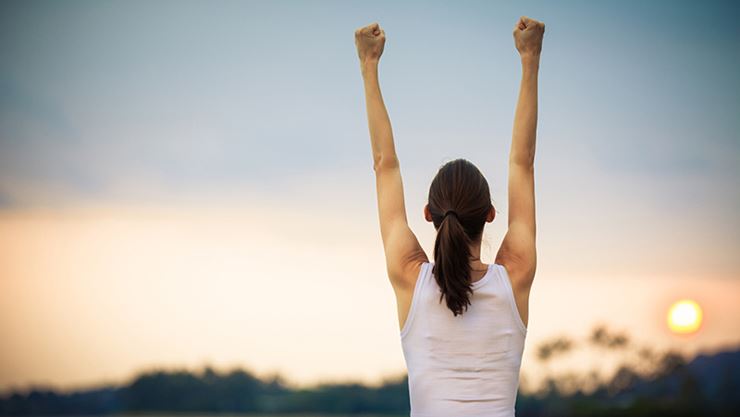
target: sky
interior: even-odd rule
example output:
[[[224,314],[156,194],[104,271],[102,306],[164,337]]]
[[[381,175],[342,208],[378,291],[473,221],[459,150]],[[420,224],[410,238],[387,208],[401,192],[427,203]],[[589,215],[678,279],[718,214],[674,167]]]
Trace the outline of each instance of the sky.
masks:
[[[443,163],[461,156],[476,164],[487,177],[498,217],[485,228],[482,259],[491,263],[506,230],[508,152],[521,68],[510,32],[519,16],[526,15],[547,23],[539,75],[539,122],[535,163],[539,269],[532,290],[523,372],[537,373],[536,343],[558,334],[583,334],[602,321],[648,344],[693,354],[740,346],[740,193],[737,186],[740,175],[740,26],[725,22],[740,9],[734,2],[378,2],[4,1],[0,8],[0,275],[0,391],[40,384],[68,388],[123,381],[150,367],[243,366],[265,376],[277,371],[298,385],[350,379],[372,383],[404,372],[393,292],[385,275],[362,81],[354,40],[354,29],[378,21],[388,36],[379,69],[381,89],[391,120],[403,177],[409,222],[431,259],[435,231],[421,216],[431,178]],[[671,302],[692,297],[704,308],[705,320],[699,333],[682,338],[669,332],[664,319]]]

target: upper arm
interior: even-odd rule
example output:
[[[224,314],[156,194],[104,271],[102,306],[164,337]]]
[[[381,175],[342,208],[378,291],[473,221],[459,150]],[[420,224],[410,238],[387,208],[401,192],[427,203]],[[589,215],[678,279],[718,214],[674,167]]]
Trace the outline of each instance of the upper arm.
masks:
[[[512,161],[509,166],[509,181],[508,188],[509,206],[508,229],[496,258],[496,263],[506,265],[513,280],[521,287],[528,288],[532,284],[536,268],[536,228],[534,182],[534,164],[520,164]]]
[[[374,168],[375,172],[380,226],[386,261],[387,273],[394,287],[402,286],[413,287],[412,278],[418,270],[418,264],[428,261],[427,257],[414,234],[409,227],[407,221],[400,168],[397,157],[393,156],[376,162]]]

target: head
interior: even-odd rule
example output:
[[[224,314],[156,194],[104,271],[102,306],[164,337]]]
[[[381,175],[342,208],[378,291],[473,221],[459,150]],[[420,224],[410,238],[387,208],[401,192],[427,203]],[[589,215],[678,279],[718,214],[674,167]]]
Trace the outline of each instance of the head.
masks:
[[[485,222],[492,222],[495,216],[495,210],[491,202],[489,187],[485,178],[475,165],[461,158],[448,162],[441,167],[434,178],[429,189],[428,202],[424,208],[425,220],[432,222],[437,232],[434,249],[434,266],[433,273],[441,290],[440,301],[444,299],[448,307],[456,316],[463,313],[470,303],[471,287],[471,260],[478,257],[479,253],[472,253],[477,248],[479,252]],[[445,215],[449,209],[457,213]]]

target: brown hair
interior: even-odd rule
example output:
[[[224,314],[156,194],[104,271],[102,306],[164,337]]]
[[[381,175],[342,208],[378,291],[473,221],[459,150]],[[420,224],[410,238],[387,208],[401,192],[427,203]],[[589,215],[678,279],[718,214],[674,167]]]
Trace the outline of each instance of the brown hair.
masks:
[[[489,210],[492,206],[488,184],[485,178],[475,165],[465,159],[459,158],[446,163],[439,169],[430,186],[428,200],[428,208],[437,233],[434,249],[434,263],[433,274],[441,290],[440,301],[444,298],[448,307],[455,316],[463,314],[470,303],[470,297],[472,290],[470,261],[471,257],[469,245],[481,238]],[[450,210],[455,212],[444,216]]]

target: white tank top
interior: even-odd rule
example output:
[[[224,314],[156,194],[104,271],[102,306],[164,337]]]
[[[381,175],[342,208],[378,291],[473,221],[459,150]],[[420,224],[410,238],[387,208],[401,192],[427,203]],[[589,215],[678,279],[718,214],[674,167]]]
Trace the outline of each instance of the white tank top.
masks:
[[[424,262],[420,270],[407,319],[400,334],[404,356],[408,371],[411,417],[485,417],[514,416],[521,361],[527,329],[519,315],[507,271],[501,264],[490,264],[485,276],[472,284],[473,293],[467,311],[455,317],[444,301],[440,301],[440,290],[432,273],[434,263]]]

